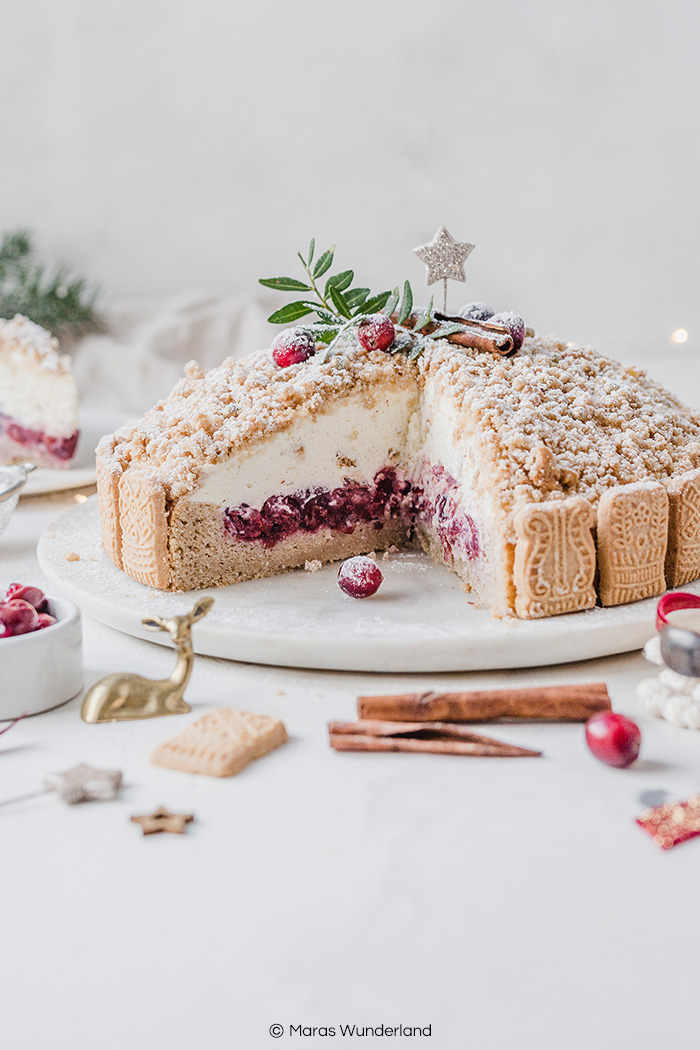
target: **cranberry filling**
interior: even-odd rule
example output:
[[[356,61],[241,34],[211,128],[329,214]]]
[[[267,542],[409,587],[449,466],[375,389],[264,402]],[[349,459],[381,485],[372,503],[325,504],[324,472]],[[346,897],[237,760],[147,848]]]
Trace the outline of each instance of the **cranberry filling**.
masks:
[[[269,497],[259,510],[245,503],[224,510],[224,529],[233,540],[259,543],[268,548],[299,531],[311,533],[325,527],[349,535],[360,525],[372,523],[375,529],[381,530],[386,519],[402,518],[410,529],[418,520],[431,526],[440,539],[446,561],[454,555],[463,559],[475,560],[481,552],[478,530],[473,519],[459,507],[459,489],[457,481],[440,466],[427,468],[426,484],[412,484],[390,467],[377,472],[371,484],[361,484],[347,479],[341,487],[332,490],[321,488],[301,490],[289,495],[277,495]]]
[[[370,486],[347,480],[342,487],[331,490],[321,488],[298,491],[291,495],[279,495],[270,497],[259,510],[244,504],[224,510],[224,528],[235,540],[260,541],[266,547],[272,547],[281,540],[299,531],[314,532],[324,527],[348,534],[352,533],[358,525],[373,522],[376,528],[381,529],[385,518],[398,518],[411,488],[410,483],[399,478],[395,470],[388,468],[377,473]]]
[[[79,436],[79,430],[67,437],[57,437],[21,425],[5,414],[0,413],[0,433],[6,433],[9,438],[16,443],[30,448],[39,446],[47,451],[51,456],[63,461],[68,461],[74,456]]]
[[[472,517],[461,510],[459,506],[459,487],[457,481],[439,465],[429,467],[429,477],[425,488],[432,492],[437,490],[438,494],[432,501],[425,499],[417,509],[417,516],[432,527],[437,534],[443,547],[443,551],[446,561],[454,554],[466,560],[475,560],[481,552],[478,530]]]

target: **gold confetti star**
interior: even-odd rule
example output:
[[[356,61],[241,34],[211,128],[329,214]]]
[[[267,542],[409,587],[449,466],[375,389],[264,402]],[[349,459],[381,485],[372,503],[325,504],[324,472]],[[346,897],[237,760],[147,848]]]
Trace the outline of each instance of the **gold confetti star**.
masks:
[[[179,834],[184,834],[186,825],[194,820],[194,816],[190,814],[174,814],[161,806],[150,815],[131,816],[131,821],[141,825],[144,835],[162,832],[169,832]]]
[[[425,245],[413,249],[414,253],[426,266],[426,284],[430,285],[439,280],[453,280],[465,282],[464,263],[475,246],[469,243],[456,241],[450,234],[445,227],[441,226],[435,235],[432,241]]]

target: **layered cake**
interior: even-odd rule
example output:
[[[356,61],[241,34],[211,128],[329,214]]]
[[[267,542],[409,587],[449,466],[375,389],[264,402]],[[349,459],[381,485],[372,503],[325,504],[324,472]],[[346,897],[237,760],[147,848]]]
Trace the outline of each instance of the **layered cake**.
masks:
[[[478,601],[497,616],[538,617],[637,600],[700,575],[700,417],[640,371],[557,339],[528,337],[515,355],[503,357],[441,339],[424,338],[420,356],[365,348],[355,329],[337,342],[332,353],[319,352],[284,367],[266,350],[206,371],[191,362],[173,392],[145,415],[102,441],[98,449],[98,484],[104,547],[117,566],[135,579],[158,589],[184,590],[222,585],[272,574],[314,560],[328,561],[395,545],[417,545],[459,576]]]
[[[60,353],[57,340],[46,330],[21,315],[17,315],[11,320],[0,319],[0,463],[30,461],[40,467],[67,468],[74,455],[78,439],[78,395],[69,357]]]

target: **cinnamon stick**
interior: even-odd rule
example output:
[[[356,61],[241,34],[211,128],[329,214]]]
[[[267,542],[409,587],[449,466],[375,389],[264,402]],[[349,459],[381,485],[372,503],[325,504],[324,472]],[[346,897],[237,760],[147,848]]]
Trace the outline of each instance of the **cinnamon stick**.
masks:
[[[434,317],[441,321],[455,322],[470,330],[469,331],[453,333],[445,337],[449,342],[469,348],[473,348],[491,352],[497,356],[511,356],[515,351],[513,339],[506,326],[468,319],[457,316],[435,313]],[[404,327],[412,329],[418,321],[418,314],[411,314],[403,323]],[[432,322],[420,330],[422,334],[429,335],[436,331],[439,325]],[[396,324],[398,315],[392,313],[391,318]]]
[[[503,325],[493,324],[487,321],[479,321],[435,312],[436,320],[459,323],[472,331],[462,333],[454,333],[447,337],[448,341],[460,345],[489,351],[499,356],[509,357],[515,352],[514,341],[507,327]]]
[[[541,757],[541,752],[518,747],[471,731],[464,726],[434,722],[399,723],[382,721],[363,720],[356,723],[344,723],[334,722],[329,724],[330,743],[334,749],[342,751],[405,751],[499,757]]]
[[[551,686],[513,689],[501,689],[443,693],[433,692],[379,696],[359,696],[358,701],[358,716],[363,719],[403,722],[481,722],[504,721],[584,722],[594,713],[611,709],[607,686],[603,682],[590,684]]]
[[[339,735],[330,737],[331,747],[338,751],[371,752],[402,752],[468,755],[475,757],[532,757],[539,756],[539,752],[528,752],[523,749],[502,747],[497,748],[487,745],[455,740],[426,740],[400,737],[384,738],[369,736],[345,736]]]

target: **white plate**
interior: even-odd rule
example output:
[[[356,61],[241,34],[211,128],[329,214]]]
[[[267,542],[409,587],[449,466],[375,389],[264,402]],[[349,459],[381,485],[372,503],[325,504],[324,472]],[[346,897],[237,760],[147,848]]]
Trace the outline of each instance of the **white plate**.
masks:
[[[460,671],[537,666],[570,662],[639,649],[653,633],[656,599],[536,621],[498,621],[471,604],[452,573],[417,552],[403,552],[379,563],[386,578],[378,594],[367,600],[354,600],[343,595],[336,584],[337,566],[329,565],[315,573],[296,570],[270,578],[202,592],[162,593],[137,583],[115,568],[101,548],[97,502],[94,497],[59,517],[41,538],[37,552],[42,569],[58,590],[77,602],[85,613],[123,632],[167,645],[167,636],[144,631],[141,617],[177,614],[191,608],[197,594],[210,593],[217,599],[211,613],[193,629],[194,646],[197,653],[246,662],[321,669],[399,672]],[[65,561],[69,552],[79,553],[80,561]],[[700,594],[700,583],[685,588]]]
[[[94,484],[96,479],[95,448],[102,436],[110,433],[126,421],[126,415],[92,409],[80,409],[80,435],[75,455],[68,469],[56,469],[38,468],[30,476],[22,491],[21,496],[47,494]]]

